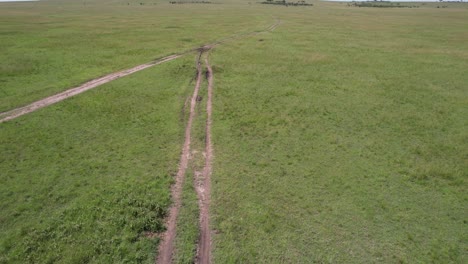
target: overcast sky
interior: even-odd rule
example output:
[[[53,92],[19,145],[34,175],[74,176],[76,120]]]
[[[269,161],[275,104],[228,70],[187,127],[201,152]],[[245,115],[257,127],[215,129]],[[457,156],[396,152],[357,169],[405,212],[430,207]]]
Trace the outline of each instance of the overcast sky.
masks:
[[[386,0],[384,1],[397,2],[439,2],[439,0]],[[321,0],[324,1],[329,1],[344,2],[348,2],[357,1],[355,2],[364,1],[374,1],[372,0]],[[38,0],[0,0],[0,2],[13,2],[30,1],[40,1]],[[296,0],[286,0],[289,2],[293,2]],[[450,2],[448,1],[443,1],[446,2]],[[464,0],[464,1],[468,1],[468,0]],[[379,1],[381,0],[377,0]]]
[[[385,0],[383,1],[390,2],[439,2],[439,0]],[[367,1],[375,1],[373,0],[320,0],[323,1],[328,1],[345,2],[350,2],[354,1],[358,2]],[[445,0],[442,2],[461,2],[459,1],[449,1]],[[464,2],[468,1],[468,0],[461,1]],[[376,0],[379,1],[381,0]],[[291,0],[293,1],[295,0]]]

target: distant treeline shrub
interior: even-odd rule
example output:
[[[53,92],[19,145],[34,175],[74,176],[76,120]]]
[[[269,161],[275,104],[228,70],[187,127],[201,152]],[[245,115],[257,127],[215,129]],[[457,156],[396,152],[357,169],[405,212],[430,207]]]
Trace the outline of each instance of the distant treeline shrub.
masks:
[[[304,0],[302,0],[295,2],[287,2],[284,0],[280,0],[276,1],[272,0],[267,0],[263,2],[259,2],[262,4],[278,5],[289,6],[313,6],[313,4],[306,3]]]
[[[363,7],[385,8],[418,8],[421,6],[415,5],[401,5],[399,2],[395,3],[387,1],[378,1],[380,2],[375,1],[373,2],[356,2],[348,3],[348,6]]]
[[[169,1],[170,4],[212,4],[212,2],[208,1]]]

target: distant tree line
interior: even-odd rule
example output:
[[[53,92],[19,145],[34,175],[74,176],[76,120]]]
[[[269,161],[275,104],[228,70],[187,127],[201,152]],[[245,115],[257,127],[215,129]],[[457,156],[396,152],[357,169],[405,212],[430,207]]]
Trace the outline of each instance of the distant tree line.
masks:
[[[278,5],[289,6],[313,6],[313,4],[306,3],[304,0],[300,0],[296,2],[286,2],[286,0],[275,0],[277,1],[271,0],[267,0],[263,2],[259,2],[262,4]]]
[[[375,1],[371,2],[356,2],[348,3],[348,6],[362,7],[366,7],[385,8],[419,8],[419,6],[417,5],[400,5],[400,3],[395,3],[387,1]]]
[[[212,2],[208,1],[169,1],[170,4],[212,4]]]

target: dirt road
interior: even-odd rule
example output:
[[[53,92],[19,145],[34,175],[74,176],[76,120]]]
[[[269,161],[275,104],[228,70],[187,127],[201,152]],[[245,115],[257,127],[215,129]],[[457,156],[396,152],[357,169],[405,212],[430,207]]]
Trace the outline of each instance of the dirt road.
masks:
[[[113,73],[87,82],[82,85],[78,86],[57,94],[40,100],[30,104],[26,106],[15,109],[6,112],[0,113],[0,123],[5,122],[47,106],[51,105],[76,95],[97,87],[103,84],[107,83],[111,81],[131,74],[159,64],[173,60],[180,57],[185,54],[179,54],[175,55],[171,55],[155,61],[137,66],[129,69]]]
[[[185,132],[185,141],[183,147],[175,183],[172,187],[171,193],[172,195],[173,204],[170,210],[166,225],[166,231],[162,236],[162,241],[159,247],[159,253],[156,263],[171,263],[174,250],[174,240],[176,233],[176,226],[177,218],[181,204],[181,197],[185,175],[189,160],[190,153],[191,131],[193,121],[195,114],[195,109],[197,102],[198,94],[202,79],[202,72],[201,63],[198,59],[197,66],[197,78],[193,94],[191,98],[190,110]]]
[[[193,94],[191,98],[190,110],[185,133],[185,141],[182,152],[178,172],[176,176],[176,182],[172,188],[172,196],[173,202],[167,222],[166,231],[162,236],[162,243],[160,244],[158,257],[155,263],[171,263],[174,253],[174,240],[176,236],[177,217],[181,206],[181,201],[183,184],[187,167],[194,164],[194,160],[190,155],[191,152],[199,153],[199,151],[191,150],[191,131],[194,121],[200,113],[195,111],[198,102],[201,97],[198,96],[202,85],[204,68],[202,64],[202,56],[206,49],[201,49],[197,61],[197,67],[196,82]],[[210,190],[210,179],[212,168],[212,163],[213,153],[211,139],[212,109],[213,81],[213,72],[207,57],[205,57],[206,77],[208,83],[207,94],[206,113],[205,136],[204,164],[202,173],[195,173],[194,183],[197,194],[200,211],[199,217],[200,229],[200,236],[197,245],[197,255],[195,261],[197,263],[210,263],[211,245],[211,240],[209,220]]]
[[[213,153],[211,139],[212,109],[213,81],[213,72],[207,57],[205,59],[205,63],[207,70],[208,92],[207,96],[206,113],[205,138],[205,163],[203,173],[198,175],[195,181],[197,184],[196,189],[199,201],[200,213],[200,235],[197,247],[197,256],[196,263],[205,264],[211,263],[211,235],[209,211],[211,196],[211,178]]]
[[[197,255],[194,263],[207,264],[211,263],[211,253],[212,249],[211,244],[210,212],[211,190],[211,179],[213,156],[213,150],[211,138],[212,112],[213,82],[213,71],[207,57],[205,58],[206,72],[206,76],[208,83],[208,91],[206,109],[205,142],[205,160],[203,173],[199,174],[195,173],[195,188],[197,193],[200,212],[199,214],[200,234],[197,245]],[[190,115],[186,129],[186,137],[179,168],[179,172],[176,177],[176,182],[172,190],[172,198],[174,203],[170,211],[167,223],[167,231],[163,234],[156,263],[163,264],[172,263],[172,257],[174,253],[174,241],[176,234],[177,217],[181,204],[182,186],[185,176],[185,170],[188,165],[188,156],[190,152],[190,131],[194,116],[194,109],[196,105],[196,99],[200,88],[202,67],[201,62],[201,58],[204,52],[207,52],[217,46],[233,40],[247,37],[269,31],[272,31],[282,22],[278,19],[274,24],[262,31],[239,34],[204,46],[199,49],[200,53],[197,62],[197,79],[195,89],[192,98]]]

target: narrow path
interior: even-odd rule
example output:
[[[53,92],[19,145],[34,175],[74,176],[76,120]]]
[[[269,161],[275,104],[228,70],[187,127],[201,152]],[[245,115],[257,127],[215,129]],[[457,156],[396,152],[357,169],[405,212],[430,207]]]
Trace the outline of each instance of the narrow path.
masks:
[[[185,131],[185,141],[183,147],[175,183],[172,187],[171,193],[172,195],[173,204],[169,211],[169,215],[166,226],[167,229],[162,236],[162,241],[160,244],[158,257],[155,263],[171,263],[174,249],[174,241],[176,233],[176,222],[181,204],[181,197],[185,175],[188,164],[190,154],[191,132],[192,125],[195,114],[195,110],[198,94],[202,79],[202,71],[200,59],[203,49],[198,57],[197,66],[197,77],[195,86],[191,101],[189,116]]]
[[[206,113],[207,114],[205,132],[205,166],[201,175],[203,179],[196,179],[197,184],[196,189],[199,201],[200,213],[200,235],[197,247],[197,256],[196,263],[205,264],[211,263],[211,235],[209,210],[211,197],[211,181],[212,163],[213,153],[211,139],[212,109],[213,81],[213,71],[206,56],[205,61],[207,69],[208,92],[207,96]]]
[[[2,123],[13,119],[32,112],[42,108],[56,103],[76,95],[97,87],[108,82],[131,74],[159,64],[173,60],[180,57],[186,53],[180,53],[182,54],[171,55],[155,61],[137,66],[129,69],[109,74],[105,76],[87,82],[77,87],[72,88],[63,92],[53,95],[30,104],[26,106],[11,110],[6,112],[0,113],[0,123]]]

